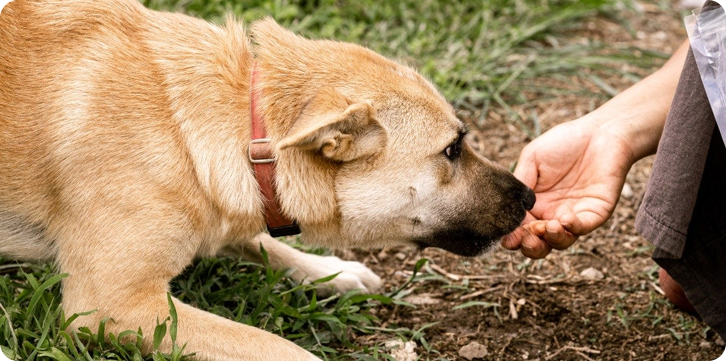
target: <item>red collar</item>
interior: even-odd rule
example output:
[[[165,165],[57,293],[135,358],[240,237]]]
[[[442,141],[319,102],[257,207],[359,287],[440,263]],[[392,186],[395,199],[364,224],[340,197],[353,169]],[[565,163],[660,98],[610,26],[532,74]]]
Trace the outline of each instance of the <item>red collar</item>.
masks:
[[[276,237],[292,235],[301,233],[298,225],[283,214],[279,203],[276,198],[275,173],[275,159],[262,117],[257,108],[257,102],[259,98],[259,92],[255,87],[258,76],[258,69],[256,61],[253,66],[250,78],[250,98],[251,132],[252,139],[248,149],[249,158],[253,166],[254,173],[262,195],[265,209],[265,219],[270,236]]]

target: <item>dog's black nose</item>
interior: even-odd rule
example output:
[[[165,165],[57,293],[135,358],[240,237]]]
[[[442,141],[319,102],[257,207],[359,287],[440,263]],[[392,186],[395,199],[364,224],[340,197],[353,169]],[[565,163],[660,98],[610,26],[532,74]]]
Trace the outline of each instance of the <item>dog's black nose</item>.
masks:
[[[522,204],[526,210],[531,210],[534,206],[536,199],[536,197],[534,191],[528,187],[525,187],[525,191],[523,193],[521,201],[522,201]]]

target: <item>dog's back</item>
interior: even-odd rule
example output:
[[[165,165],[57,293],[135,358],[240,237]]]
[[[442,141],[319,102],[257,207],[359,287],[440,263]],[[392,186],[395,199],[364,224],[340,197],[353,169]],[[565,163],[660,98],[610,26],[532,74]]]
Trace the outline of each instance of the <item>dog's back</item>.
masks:
[[[247,64],[239,64],[249,58],[245,33],[240,29],[222,29],[200,20],[176,14],[151,13],[135,0],[84,0],[34,1],[18,0],[7,4],[0,16],[0,255],[27,259],[50,259],[55,253],[54,239],[93,209],[130,200],[149,202],[149,197],[159,198],[191,213],[208,206],[208,194],[214,195],[214,174],[229,174],[208,169],[220,162],[208,162],[220,144],[238,142],[231,132],[240,133],[247,104],[238,94],[247,92]],[[186,129],[198,130],[201,122],[209,122],[208,128],[223,128],[208,133],[221,139],[207,139],[204,134],[185,133]],[[207,119],[202,113],[214,107],[231,116],[226,119]],[[198,92],[209,99],[194,98],[199,85],[215,89]],[[127,209],[143,209],[143,204],[128,204]],[[232,144],[228,147],[242,152],[242,144]],[[225,68],[228,59],[235,59],[230,70]],[[218,203],[224,203],[224,195],[218,195]],[[184,104],[188,99],[195,99],[196,104]],[[208,105],[208,109],[199,109],[198,104]],[[197,184],[198,188],[189,189],[189,184]]]
[[[88,123],[119,120],[112,115],[94,114],[93,105],[97,100],[99,86],[107,86],[98,72],[111,72],[113,62],[122,61],[114,48],[118,49],[119,44],[108,44],[108,38],[135,47],[131,38],[143,16],[139,4],[131,2],[95,1],[30,1],[21,0],[11,2],[0,14],[0,254],[21,258],[47,259],[53,257],[52,236],[48,232],[50,215],[64,204],[61,198],[70,196],[59,178],[91,176],[81,165],[92,160],[81,158],[82,148],[95,147],[104,141]],[[124,34],[105,23],[123,21]],[[114,11],[109,11],[101,7],[112,7]],[[105,36],[110,32],[115,32],[113,37]]]

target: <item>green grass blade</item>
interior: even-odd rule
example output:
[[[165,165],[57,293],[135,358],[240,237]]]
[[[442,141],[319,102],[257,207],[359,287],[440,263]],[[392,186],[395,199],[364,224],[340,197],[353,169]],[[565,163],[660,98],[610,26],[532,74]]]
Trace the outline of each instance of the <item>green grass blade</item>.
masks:
[[[42,284],[34,288],[34,292],[32,297],[28,306],[28,313],[33,315],[35,308],[40,300],[43,296],[47,289],[60,282],[60,281],[69,276],[66,274],[59,274],[54,276],[53,276]],[[31,284],[37,285],[37,282],[30,282],[31,279],[35,280],[30,274],[28,279]]]

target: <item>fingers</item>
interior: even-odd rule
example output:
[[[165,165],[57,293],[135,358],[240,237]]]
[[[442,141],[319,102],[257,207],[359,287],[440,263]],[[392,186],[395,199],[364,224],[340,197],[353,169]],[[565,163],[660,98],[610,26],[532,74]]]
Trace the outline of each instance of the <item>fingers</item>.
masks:
[[[580,217],[572,214],[568,214],[560,218],[560,220],[547,220],[530,222],[527,226],[530,235],[537,238],[552,249],[560,250],[564,250],[570,247],[576,242],[580,235],[586,234],[593,230],[595,227],[589,225],[587,221],[583,221]],[[533,239],[528,239],[526,245],[532,249],[531,254],[540,254],[547,249],[542,245],[537,245]],[[525,248],[524,241],[526,237],[520,237],[523,238],[521,248]]]
[[[525,219],[524,225],[518,228],[513,232],[502,239],[502,245],[506,248],[512,250],[520,250],[524,256],[534,259],[545,258],[553,248],[540,238],[544,236],[545,232],[545,221],[533,220],[533,217],[528,216],[529,219]]]
[[[519,227],[509,234],[504,236],[501,241],[501,245],[505,248],[509,250],[516,250],[520,249],[521,245],[521,239],[525,236],[523,228]]]
[[[569,231],[560,221],[554,220],[548,220],[543,228],[545,228],[543,237],[547,244],[550,245],[553,249],[562,250],[569,248],[577,240],[578,236]]]
[[[557,220],[539,220],[528,213],[520,227],[502,239],[501,243],[504,248],[511,250],[519,250],[524,256],[535,259],[544,258],[554,249],[559,250],[564,250],[572,246],[580,236],[591,232],[601,224],[603,217],[591,212],[584,212],[576,214],[567,214],[562,216]]]
[[[529,233],[522,240],[520,252],[525,256],[532,259],[540,259],[545,257],[551,252],[552,248],[549,244],[533,234]]]
[[[511,233],[503,237],[501,241],[501,245],[505,248],[511,250],[517,250],[521,248],[521,244],[523,239],[531,232],[529,228],[532,223],[538,221],[531,213],[527,212],[521,226],[516,229]]]
[[[538,259],[546,257],[553,249],[562,250],[569,248],[577,239],[580,235],[574,233],[569,230],[558,220],[537,220],[528,215],[524,222],[524,225],[502,239],[502,246],[510,250],[519,250],[524,256],[534,259]],[[571,223],[566,224],[570,226],[576,224],[575,228],[582,226],[574,216],[575,220],[567,219]]]

